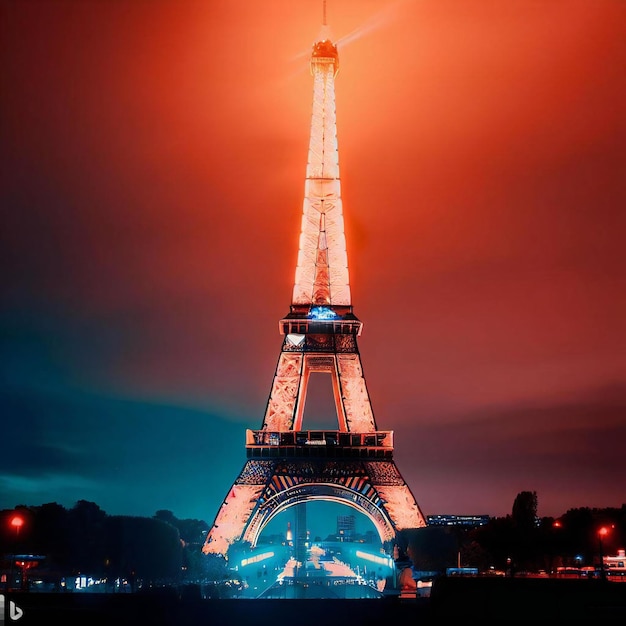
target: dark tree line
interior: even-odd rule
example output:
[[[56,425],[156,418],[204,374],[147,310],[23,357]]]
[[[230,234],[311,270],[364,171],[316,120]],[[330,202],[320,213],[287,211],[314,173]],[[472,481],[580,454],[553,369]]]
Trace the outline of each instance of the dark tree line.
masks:
[[[204,555],[201,549],[209,526],[202,520],[176,518],[171,511],[159,510],[152,518],[108,515],[95,503],[81,500],[68,510],[55,502],[38,506],[21,506],[11,510],[0,511],[0,569],[7,569],[13,554],[33,554],[45,556],[38,568],[57,576],[75,576],[82,574],[112,581],[120,577],[132,582],[140,580],[145,584],[171,584],[206,581],[222,581],[230,576],[225,559],[215,555]],[[416,570],[441,571],[459,564],[485,571],[491,568],[513,574],[524,571],[551,571],[560,566],[597,565],[599,561],[599,529],[604,526],[610,530],[602,540],[604,554],[615,554],[618,549],[626,547],[626,503],[620,508],[573,508],[558,518],[537,517],[537,493],[524,491],[516,496],[510,516],[492,518],[487,524],[476,528],[430,526],[402,531],[399,536],[401,552],[409,554]],[[19,528],[12,526],[11,521],[18,514],[24,522]]]
[[[619,508],[578,508],[569,510],[558,518],[537,516],[537,492],[524,491],[519,493],[514,501],[511,514],[504,517],[494,517],[485,525],[469,529],[456,526],[442,527],[432,526],[404,531],[401,535],[404,550],[410,553],[415,569],[443,571],[448,567],[455,567],[460,560],[462,566],[476,567],[483,572],[491,568],[513,574],[523,572],[552,571],[561,566],[598,565],[600,553],[599,529],[605,527],[609,530],[603,540],[603,554],[615,554],[618,549],[626,547],[626,503]]]
[[[187,577],[200,577],[207,568],[201,555],[203,533],[209,528],[204,521],[189,519],[179,520],[169,511],[158,511],[153,518],[131,516],[107,515],[96,503],[80,500],[70,510],[54,502],[38,506],[20,506],[15,509],[0,512],[0,556],[5,561],[0,565],[5,567],[14,554],[31,554],[44,556],[38,569],[60,576],[76,576],[81,574],[113,580],[123,578],[133,583],[140,578],[143,582],[172,583],[183,581]],[[11,520],[18,515],[24,522],[18,529],[12,525]]]

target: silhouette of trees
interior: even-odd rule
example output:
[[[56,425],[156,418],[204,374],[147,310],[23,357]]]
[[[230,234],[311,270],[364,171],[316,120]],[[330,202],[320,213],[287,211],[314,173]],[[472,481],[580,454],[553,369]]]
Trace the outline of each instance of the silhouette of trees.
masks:
[[[512,509],[512,517],[514,525],[522,532],[527,533],[531,532],[536,526],[538,499],[536,492],[522,491],[515,498]]]
[[[190,519],[178,519],[170,510],[160,510],[155,513],[154,518],[165,522],[173,526],[178,529],[181,539],[187,544],[204,544],[205,536],[209,529],[208,525],[204,520]]]
[[[70,553],[72,557],[72,568],[80,572],[89,572],[100,577],[107,574],[105,533],[106,529],[107,515],[99,506],[92,502],[80,500],[68,512],[67,519],[69,535]]]
[[[50,565],[62,569],[66,569],[72,566],[71,560],[72,539],[69,524],[69,515],[67,509],[56,503],[48,503],[34,509],[30,508],[31,516],[30,523],[25,524],[26,528],[30,527],[31,532],[28,544],[33,553],[45,555]]]
[[[69,510],[55,502],[36,506],[22,506],[0,512],[0,565],[7,570],[11,555],[25,553],[46,556],[38,568],[61,577],[83,575],[114,580],[118,578],[168,584],[208,581],[221,582],[230,576],[228,561],[237,561],[251,550],[247,542],[234,542],[228,554],[228,559],[201,553],[208,526],[203,520],[177,518],[170,510],[159,510],[153,517],[109,516],[96,503],[80,500]],[[475,567],[482,571],[493,568],[512,572],[545,570],[550,571],[562,566],[597,564],[599,556],[598,531],[602,525],[610,529],[603,541],[604,554],[612,554],[626,546],[626,507],[597,509],[584,507],[569,510],[557,519],[537,516],[538,500],[536,492],[524,491],[516,495],[510,515],[492,518],[486,525],[471,529],[456,526],[407,529],[400,532],[398,538],[403,558],[408,553],[416,570],[441,571],[457,564],[460,557],[461,565]],[[17,513],[23,518],[25,524],[17,529],[10,521]]]
[[[137,577],[152,582],[177,582],[180,575],[182,559],[182,552],[179,534],[176,528],[165,522],[153,518],[122,516],[111,516],[106,518],[105,529],[105,538],[106,562],[109,577],[128,579],[132,586]]]
[[[128,580],[132,584],[138,577],[145,581],[175,582],[180,580],[184,558],[192,553],[200,553],[206,523],[200,520],[179,520],[170,512],[157,512],[154,518],[107,515],[96,503],[80,500],[70,510],[57,503],[49,503],[38,506],[20,506],[12,510],[0,512],[0,556],[24,553],[46,556],[39,569],[56,573],[58,578],[82,574],[93,577],[104,577],[110,580],[120,578]],[[17,511],[26,521],[19,533],[11,532],[10,521]],[[203,567],[198,556],[196,571],[201,575]]]
[[[177,529],[180,537],[182,550],[181,561],[182,575],[184,580],[193,581],[209,577],[207,569],[211,569],[207,564],[207,555],[203,554],[201,550],[207,533],[209,529],[208,525],[204,520],[190,519],[178,519],[170,510],[158,510],[155,514],[154,519],[164,522]],[[222,579],[222,571],[218,578]]]
[[[538,558],[539,538],[537,519],[538,498],[536,492],[522,491],[516,497],[513,504],[511,517],[513,545],[510,550],[510,561],[508,565],[512,574],[517,570],[523,570],[536,569],[536,563]]]
[[[557,519],[550,517],[537,518],[538,498],[535,491],[522,491],[516,496],[510,515],[491,518],[486,525],[468,529],[456,526],[446,527],[430,527],[403,530],[398,537],[401,551],[409,554],[415,569],[444,571],[447,567],[457,566],[457,558],[462,566],[475,567],[482,571],[494,569],[514,575],[526,571],[553,571],[560,566],[592,565],[597,563],[599,556],[598,531],[601,526],[611,529],[603,542],[605,554],[615,553],[626,545],[626,503],[620,508],[591,509],[586,507],[569,510]]]
[[[202,577],[210,581],[218,582],[229,576],[228,575],[229,571],[227,561],[222,555],[212,554],[204,554],[200,553],[200,561],[199,565]]]
[[[611,529],[605,541],[606,553],[614,553],[626,544],[626,504],[619,508],[590,509],[586,507],[571,509],[557,519],[550,517],[537,518],[537,497],[535,492],[520,492],[514,502],[511,516],[493,518],[484,526],[477,528],[470,533],[469,539],[477,543],[483,550],[483,561],[481,569],[491,567],[505,571],[509,566],[506,560],[511,559],[510,566],[512,575],[521,570],[535,571],[542,570],[550,571],[562,566],[591,565],[598,557],[598,529],[604,525]]]
[[[460,545],[458,528],[451,527],[428,526],[417,529],[407,529],[400,532],[400,543],[402,551],[406,553],[415,570],[430,571],[441,571],[456,565],[458,552]]]
[[[496,570],[505,570],[507,566],[507,559],[511,558],[512,546],[514,545],[513,532],[513,527],[511,516],[499,517],[490,519],[488,523],[473,530],[470,534],[471,539],[477,543],[482,549],[482,563],[475,565],[486,570],[492,568]]]

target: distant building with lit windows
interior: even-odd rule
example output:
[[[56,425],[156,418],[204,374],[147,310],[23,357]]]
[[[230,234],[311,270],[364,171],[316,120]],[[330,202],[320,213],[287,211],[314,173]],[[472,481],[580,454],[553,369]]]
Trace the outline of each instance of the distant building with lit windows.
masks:
[[[337,535],[340,541],[353,541],[356,527],[356,520],[355,515],[351,514],[349,515],[343,515],[337,516]]]
[[[617,580],[617,577],[626,578],[626,550],[620,548],[615,556],[603,556],[603,566],[608,575],[616,578]]]
[[[491,516],[487,515],[431,515],[427,516],[427,526],[460,526],[472,528],[485,525],[489,522]]]

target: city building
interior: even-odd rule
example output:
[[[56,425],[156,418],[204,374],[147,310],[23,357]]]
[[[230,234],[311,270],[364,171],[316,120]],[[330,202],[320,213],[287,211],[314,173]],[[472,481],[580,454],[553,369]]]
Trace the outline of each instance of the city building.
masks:
[[[337,516],[337,535],[340,541],[353,541],[355,536],[356,524],[356,520],[355,515],[351,514],[347,515],[343,515]]]
[[[490,515],[452,515],[441,514],[437,515],[431,515],[427,516],[427,522],[428,526],[452,526],[475,527],[481,526],[487,524],[490,519]]]

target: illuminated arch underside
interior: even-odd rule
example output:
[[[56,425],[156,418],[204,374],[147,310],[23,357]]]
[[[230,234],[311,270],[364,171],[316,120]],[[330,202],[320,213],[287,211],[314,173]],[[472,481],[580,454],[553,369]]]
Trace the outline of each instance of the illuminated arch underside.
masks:
[[[393,461],[312,461],[295,459],[287,460],[248,460],[221,507],[203,549],[205,553],[226,554],[229,546],[235,541],[245,540],[255,544],[262,530],[274,516],[292,506],[308,500],[334,501],[357,509],[372,520],[383,542],[392,541],[399,529],[425,527],[426,522],[408,486],[403,479]]]
[[[307,502],[316,500],[320,501],[333,502],[349,506],[366,515],[373,523],[383,543],[394,540],[395,532],[392,522],[382,509],[366,497],[340,485],[311,483],[298,485],[278,494],[255,512],[242,536],[243,540],[248,541],[255,546],[262,531],[273,518],[290,507]]]

